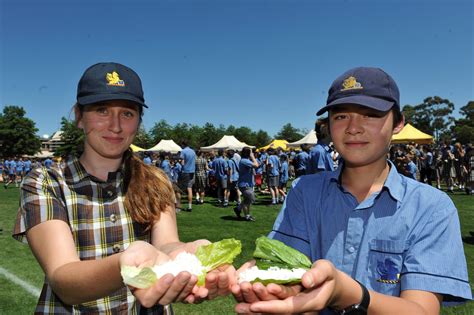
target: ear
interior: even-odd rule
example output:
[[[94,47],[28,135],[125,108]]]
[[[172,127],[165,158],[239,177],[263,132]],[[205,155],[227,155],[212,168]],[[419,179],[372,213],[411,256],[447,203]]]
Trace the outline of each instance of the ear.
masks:
[[[83,129],[82,118],[82,114],[77,104],[74,108],[75,121],[77,125],[78,128]]]
[[[395,125],[393,130],[393,134],[398,134],[403,128],[405,124],[405,118],[403,114],[402,115],[401,120],[399,121],[397,125]]]

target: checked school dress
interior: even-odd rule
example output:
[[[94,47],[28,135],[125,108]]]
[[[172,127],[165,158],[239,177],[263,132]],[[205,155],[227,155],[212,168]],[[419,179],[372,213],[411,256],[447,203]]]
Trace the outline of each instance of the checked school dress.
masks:
[[[124,205],[123,166],[117,172],[109,173],[107,181],[103,181],[88,174],[77,158],[69,158],[64,165],[48,169],[44,167],[33,169],[25,179],[21,187],[20,204],[13,236],[17,240],[27,243],[26,232],[31,228],[43,222],[50,220],[62,220],[70,226],[72,236],[76,245],[77,254],[81,260],[98,260],[123,251],[133,242],[139,240],[150,242],[150,233],[145,231],[143,226],[134,222]],[[117,291],[110,295],[100,299],[77,305],[65,305],[54,292],[45,276],[45,280],[36,309],[34,314],[75,314],[79,313],[106,314],[163,314],[163,307],[159,305],[147,310],[141,306],[125,285]],[[91,279],[92,286],[95,279]]]

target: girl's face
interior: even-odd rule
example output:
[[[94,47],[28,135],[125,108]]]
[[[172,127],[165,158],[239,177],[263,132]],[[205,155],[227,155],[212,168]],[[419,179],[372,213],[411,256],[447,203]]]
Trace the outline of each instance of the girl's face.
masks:
[[[132,102],[121,100],[113,100],[86,106],[81,114],[76,111],[76,117],[78,117],[78,127],[84,130],[86,136],[84,149],[86,153],[93,153],[101,157],[112,159],[122,158],[123,153],[128,149],[132,142],[138,129],[140,122],[140,118],[139,105]]]
[[[338,106],[329,112],[330,128],[331,137],[337,150],[344,159],[345,165],[349,167],[357,167],[371,165],[382,161],[385,162],[390,145],[392,135],[397,133],[403,128],[404,120],[393,126],[393,111],[383,112],[357,105],[348,104]]]

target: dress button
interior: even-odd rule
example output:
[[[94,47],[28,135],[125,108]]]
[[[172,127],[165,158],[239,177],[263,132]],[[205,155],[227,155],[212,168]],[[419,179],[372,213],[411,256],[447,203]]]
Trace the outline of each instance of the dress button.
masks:
[[[110,216],[110,220],[113,224],[114,223],[117,221],[117,216],[115,214],[111,214]]]
[[[114,246],[113,244],[113,252],[115,253],[119,253],[121,249],[121,248],[119,244],[115,244]]]
[[[350,246],[348,249],[349,252],[352,253],[356,250],[355,249],[353,246]]]
[[[108,192],[107,190],[107,196],[112,197],[113,196],[113,192],[109,190]]]

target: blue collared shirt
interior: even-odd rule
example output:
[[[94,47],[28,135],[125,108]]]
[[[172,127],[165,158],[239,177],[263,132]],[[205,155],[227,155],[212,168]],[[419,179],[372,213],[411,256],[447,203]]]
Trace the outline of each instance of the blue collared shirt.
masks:
[[[313,261],[320,259],[328,259],[340,270],[363,283],[370,289],[390,296],[399,296],[401,290],[420,290],[443,294],[445,304],[472,299],[463,247],[457,210],[449,197],[441,191],[398,174],[393,164],[389,162],[392,167],[381,191],[375,193],[359,204],[353,195],[341,186],[339,178],[343,166],[332,172],[322,172],[317,174],[304,176],[294,181],[291,189],[269,235],[304,253]]]
[[[189,147],[185,147],[180,153],[180,157],[183,159],[184,163],[182,170],[183,173],[195,173],[195,166],[196,154],[194,150]]]
[[[310,151],[306,169],[306,174],[314,174],[321,171],[334,171],[334,165],[333,160],[331,154],[332,150],[326,143],[320,142],[313,147]]]

